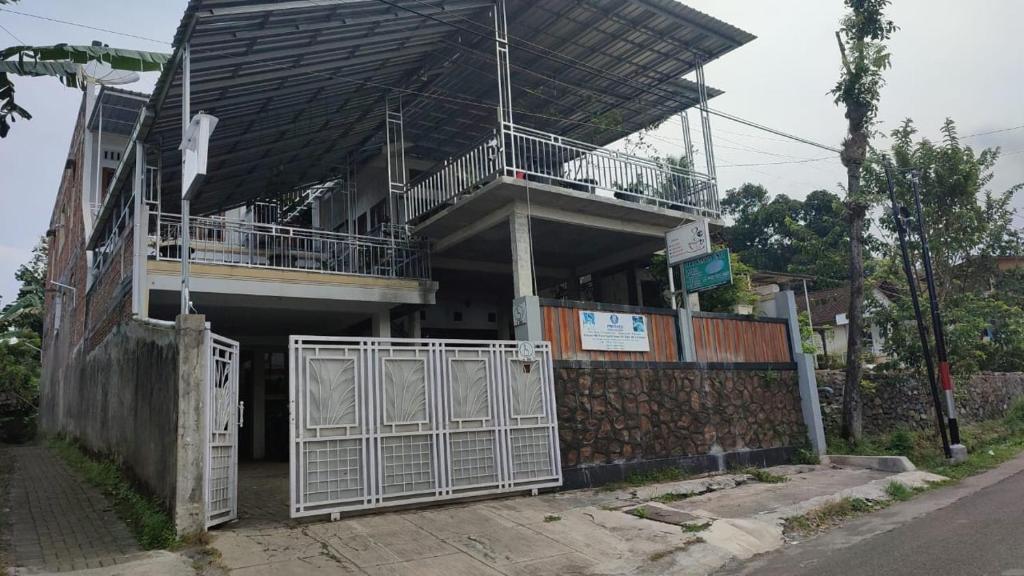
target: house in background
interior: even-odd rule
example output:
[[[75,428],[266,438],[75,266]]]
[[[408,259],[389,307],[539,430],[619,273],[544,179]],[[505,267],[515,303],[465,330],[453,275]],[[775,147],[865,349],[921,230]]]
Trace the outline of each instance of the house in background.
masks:
[[[812,325],[816,337],[814,342],[817,349],[817,355],[824,358],[823,366],[844,366],[847,347],[849,322],[847,316],[850,300],[849,285],[836,288],[812,292],[808,294],[810,304]],[[883,361],[887,359],[883,349],[885,341],[881,326],[872,318],[871,306],[866,306],[865,311],[865,323],[863,349],[871,355],[875,363]],[[892,302],[882,289],[874,288],[871,293],[878,305],[888,307]]]

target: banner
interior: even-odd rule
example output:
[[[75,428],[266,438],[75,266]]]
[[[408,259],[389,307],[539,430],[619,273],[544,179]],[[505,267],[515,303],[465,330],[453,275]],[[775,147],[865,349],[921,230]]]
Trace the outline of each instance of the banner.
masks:
[[[579,315],[582,350],[649,352],[650,348],[647,319],[644,315],[625,313],[590,311],[584,311],[580,310]]]

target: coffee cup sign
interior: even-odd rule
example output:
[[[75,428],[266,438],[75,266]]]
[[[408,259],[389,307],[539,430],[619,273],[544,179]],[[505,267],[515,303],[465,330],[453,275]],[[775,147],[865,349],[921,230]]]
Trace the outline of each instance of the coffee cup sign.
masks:
[[[666,233],[666,254],[669,265],[674,265],[712,253],[707,219],[703,219],[678,226]]]

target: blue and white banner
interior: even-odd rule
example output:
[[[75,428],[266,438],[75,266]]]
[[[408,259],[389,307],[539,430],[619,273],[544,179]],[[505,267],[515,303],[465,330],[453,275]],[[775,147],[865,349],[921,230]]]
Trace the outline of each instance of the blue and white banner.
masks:
[[[647,317],[637,314],[610,312],[588,311],[580,310],[579,314],[581,345],[583,350],[624,351],[646,352],[650,351]]]

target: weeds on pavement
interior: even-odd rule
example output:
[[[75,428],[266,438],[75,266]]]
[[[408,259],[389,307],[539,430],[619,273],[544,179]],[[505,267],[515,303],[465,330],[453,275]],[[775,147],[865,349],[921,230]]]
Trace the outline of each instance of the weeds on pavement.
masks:
[[[847,497],[837,501],[828,503],[821,507],[810,511],[802,515],[785,518],[783,526],[784,532],[788,534],[808,535],[816,533],[836,525],[852,517],[876,510],[885,507],[885,503],[878,503],[859,498],[851,498]]]

